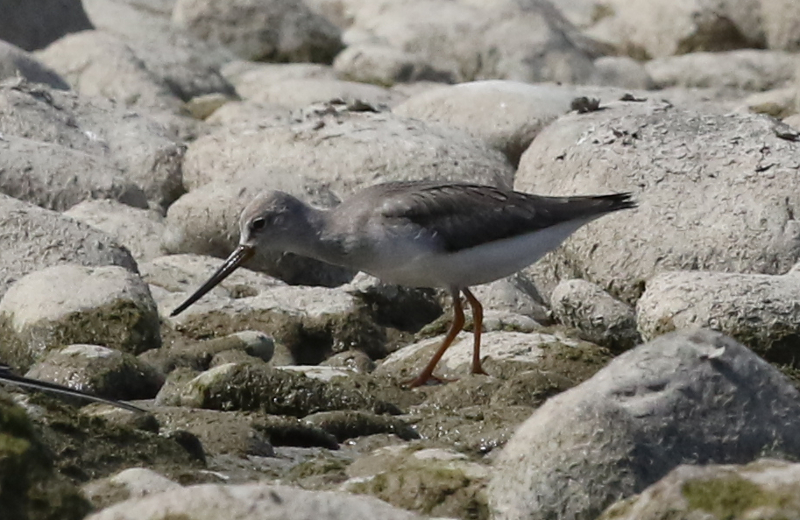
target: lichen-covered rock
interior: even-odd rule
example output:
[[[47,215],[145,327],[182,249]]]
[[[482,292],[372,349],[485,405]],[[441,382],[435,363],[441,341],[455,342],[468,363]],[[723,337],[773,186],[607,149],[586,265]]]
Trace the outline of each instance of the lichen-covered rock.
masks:
[[[546,401],[517,431],[496,460],[488,492],[493,517],[502,520],[561,518],[584,520],[594,519],[611,503],[644,490],[680,464],[747,463],[764,456],[797,458],[800,454],[800,393],[785,376],[744,346],[716,332],[701,330],[668,334],[618,356],[591,379]]]
[[[800,357],[800,306],[797,299],[800,294],[800,270],[795,269],[782,276],[710,272],[692,272],[684,271],[663,273],[648,281],[646,290],[637,303],[637,322],[644,339],[650,339],[670,331],[696,327],[704,327],[719,331],[736,339],[766,359],[778,364],[797,364]]]
[[[800,464],[774,459],[760,459],[747,465],[681,465],[641,493],[612,505],[597,520],[660,520],[701,517],[711,520],[758,518],[764,520],[779,520],[800,517]]]
[[[66,520],[80,520],[89,512],[90,506],[77,489],[55,471],[48,451],[37,436],[24,410],[14,404],[5,392],[0,392],[0,518],[11,520],[44,520],[56,518]]]
[[[136,354],[161,345],[158,312],[147,286],[136,274],[120,267],[85,267],[73,264],[63,264],[29,274],[12,285],[0,301],[0,326],[6,340],[0,348],[6,361],[15,367],[26,368],[56,347],[77,343],[98,344]]]
[[[105,398],[125,400],[146,399],[154,398],[163,383],[163,376],[152,367],[130,354],[95,345],[71,345],[62,349],[51,352],[31,367],[26,377],[58,384]]]

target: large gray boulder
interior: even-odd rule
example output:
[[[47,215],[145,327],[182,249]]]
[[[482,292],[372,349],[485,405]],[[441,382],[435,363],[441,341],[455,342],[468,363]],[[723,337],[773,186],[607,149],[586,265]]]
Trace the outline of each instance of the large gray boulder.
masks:
[[[622,354],[587,381],[546,401],[516,432],[497,459],[488,493],[495,520],[540,519],[588,520],[595,518],[604,508],[619,499],[642,491],[680,464],[747,463],[764,456],[797,458],[800,454],[800,393],[783,374],[739,343],[714,331],[700,330],[669,334]]]
[[[737,339],[768,360],[779,364],[795,364],[800,356],[800,306],[797,299],[800,294],[800,269],[796,268],[785,275],[765,275],[711,272],[690,272],[684,271],[663,273],[648,281],[646,290],[637,303],[637,322],[644,339],[651,339],[666,332],[692,327],[705,327],[720,331]]]
[[[86,224],[62,216],[58,213],[35,206],[4,195],[0,195],[0,236],[3,240],[3,245],[0,251],[0,298],[7,291],[9,286],[26,274],[54,265],[65,263],[74,263],[86,266],[96,266],[115,265],[124,267],[133,272],[137,271],[136,263],[127,250],[115,243],[113,239],[104,233]]]
[[[149,201],[165,207],[182,193],[181,170],[184,148],[172,138],[166,128],[152,119],[129,111],[99,98],[89,99],[80,97],[74,93],[51,89],[41,84],[8,83],[0,85],[0,133],[59,145],[107,160],[119,168],[124,175],[144,191]]]
[[[795,170],[800,161],[800,148],[792,139],[791,129],[766,116],[730,113],[705,105],[674,106],[665,102],[614,102],[593,113],[565,115],[545,128],[522,156],[514,187],[523,191],[563,195],[633,191],[640,208],[607,216],[578,230],[556,251],[529,269],[546,297],[561,278],[585,278],[631,303],[643,292],[643,281],[664,270],[702,270],[774,274],[786,273],[800,258],[800,226],[793,215],[800,202],[800,178]]]
[[[323,17],[313,12],[300,0],[230,0],[222,3],[212,0],[177,0],[173,12],[173,23],[199,38],[226,46],[241,58],[257,61],[270,61],[331,62],[333,58],[342,48],[339,29]]]
[[[222,518],[233,520],[373,520],[377,518],[384,520],[415,520],[423,518],[410,512],[395,508],[378,499],[342,493],[314,491],[261,483],[233,485],[202,485],[170,490],[141,498],[135,498],[115,505],[89,516],[86,520],[155,520],[173,516],[194,520],[215,520]]]

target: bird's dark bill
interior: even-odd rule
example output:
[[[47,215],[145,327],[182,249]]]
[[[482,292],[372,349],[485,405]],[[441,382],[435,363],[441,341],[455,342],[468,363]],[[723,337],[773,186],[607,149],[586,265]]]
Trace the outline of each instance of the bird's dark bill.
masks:
[[[253,247],[240,245],[234,251],[225,261],[219,269],[194,293],[169,315],[173,317],[179,314],[202,297],[222,281],[246,261],[253,256],[254,251]]]

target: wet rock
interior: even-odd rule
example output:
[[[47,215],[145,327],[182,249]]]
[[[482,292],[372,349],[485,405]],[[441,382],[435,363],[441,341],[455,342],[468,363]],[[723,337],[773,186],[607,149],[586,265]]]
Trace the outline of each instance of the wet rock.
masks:
[[[83,485],[81,489],[86,497],[96,509],[101,509],[115,503],[134,498],[141,498],[166,491],[181,488],[180,484],[173,481],[152,470],[145,468],[129,468],[109,477],[96,480]]]
[[[23,77],[27,82],[36,83],[42,83],[57,89],[68,90],[71,86],[54,71],[49,68],[37,60],[27,52],[16,46],[0,39],[0,80],[4,80],[10,78]]]
[[[446,70],[435,70],[423,57],[387,45],[371,43],[362,44],[350,45],[337,55],[333,63],[333,67],[339,77],[347,80],[386,86],[391,86],[397,83],[423,81],[436,81],[451,84],[454,80],[452,73]]]
[[[687,518],[693,515],[703,515],[711,519],[757,517],[766,520],[777,520],[800,516],[800,490],[797,483],[800,478],[800,464],[771,459],[761,459],[746,465],[707,465],[701,466],[683,465],[679,466],[658,482],[637,495],[612,505],[598,520],[656,520],[668,518]]]
[[[91,29],[92,25],[88,19],[80,0],[49,0],[35,5],[27,2],[14,3],[4,6],[4,15],[0,21],[0,39],[11,43],[29,51],[44,47],[51,42],[68,33]]]
[[[375,360],[387,355],[387,340],[385,330],[375,323],[352,296],[341,291],[327,288],[277,285],[254,296],[241,297],[237,299],[224,298],[204,298],[191,306],[182,314],[168,320],[176,329],[192,338],[204,338],[232,333],[247,328],[252,328],[263,331],[288,348],[297,364],[314,365],[333,354],[351,349],[362,350]],[[188,295],[176,293],[158,303],[165,314],[178,305]]]
[[[39,438],[23,409],[13,404],[6,393],[0,391],[0,439],[0,461],[0,517],[7,519],[17,519],[62,518],[66,520],[79,520],[89,512],[90,506],[75,487],[55,471],[48,451]]]
[[[706,272],[681,272],[663,273],[648,281],[646,290],[637,304],[637,322],[644,339],[650,339],[670,331],[695,327],[705,327],[719,331],[738,340],[766,359],[778,364],[797,364],[800,335],[800,308],[796,299],[800,289],[800,271],[794,270],[780,276]]]
[[[581,87],[546,84],[530,84],[514,81],[488,80],[435,88],[414,96],[393,109],[393,113],[403,117],[419,119],[428,123],[462,130],[504,153],[512,164],[518,164],[520,157],[540,131],[549,123],[571,110],[571,101],[585,91]],[[619,98],[623,93],[615,89],[607,89],[601,97],[605,101]]]
[[[794,72],[800,63],[796,55],[786,52],[749,49],[727,52],[698,52],[677,56],[667,56],[649,61],[644,65],[657,86],[661,88],[676,86],[705,88],[710,87],[719,87],[750,91],[762,91],[787,86],[794,78]]]
[[[320,62],[329,63],[342,47],[339,30],[326,19],[312,12],[303,2],[294,0],[270,0],[266,1],[238,0],[221,4],[204,0],[177,0],[173,12],[173,23],[202,39],[225,45],[240,57],[257,61],[273,61]]]
[[[233,454],[244,457],[252,455],[266,457],[274,456],[274,450],[268,438],[254,426],[258,418],[242,412],[225,412],[213,410],[201,410],[162,406],[157,409],[155,413],[164,430],[178,430],[187,431],[197,436],[200,441],[207,456],[213,456],[223,454]]]
[[[706,330],[668,334],[620,355],[591,379],[546,401],[516,432],[494,464],[494,475],[488,491],[493,518],[548,518],[554,515],[579,519],[594,518],[614,500],[643,491],[681,463],[745,463],[765,455],[796,457],[800,452],[800,441],[796,435],[800,413],[800,393],[781,373],[740,344],[720,334]]]
[[[373,495],[396,506],[439,517],[488,519],[488,510],[482,490],[489,475],[489,468],[467,460],[463,454],[439,449],[416,450],[398,446],[380,449],[350,465],[346,470],[351,479],[342,485],[344,489],[356,493]]]
[[[574,363],[571,368],[563,367],[568,371],[593,374],[608,358],[608,352],[594,345],[565,337],[536,332],[531,333],[509,332],[490,332],[482,335],[481,344],[481,355],[485,370],[496,377],[508,377],[514,374],[542,366],[541,363],[552,364],[562,360],[567,365]],[[409,380],[416,376],[428,362],[438,348],[443,338],[434,337],[403,348],[385,358],[373,373],[377,376],[388,376],[404,380]],[[459,377],[469,372],[471,366],[473,350],[473,339],[471,333],[462,333],[445,353],[437,366],[436,374],[446,378]]]
[[[52,210],[63,211],[83,201],[99,198],[109,198],[137,208],[147,208],[147,196],[140,187],[125,178],[123,171],[108,159],[58,145],[9,135],[0,140],[0,168],[4,172],[0,182],[0,192],[15,198]]]
[[[125,246],[138,262],[146,262],[163,255],[161,241],[165,228],[162,216],[156,211],[131,207],[129,204],[122,204],[108,199],[85,201],[73,206],[62,214],[83,222],[106,233],[111,236],[121,245]]]
[[[554,290],[551,297],[551,307],[556,318],[560,323],[578,330],[581,338],[618,352],[630,349],[640,341],[636,323],[636,315],[632,307],[614,298],[596,285],[584,279],[563,280]]]
[[[336,437],[321,427],[305,421],[291,417],[263,416],[255,422],[254,427],[266,436],[274,446],[315,447],[321,447],[336,451],[339,447]]]
[[[274,353],[275,346],[272,338],[259,331],[241,331],[225,336],[202,341],[179,341],[143,353],[140,358],[157,367],[164,373],[168,373],[180,367],[184,367],[200,371],[207,370],[215,361],[217,356],[222,353],[232,351],[237,351],[252,359],[259,359],[265,362],[270,361]]]
[[[29,274],[12,285],[0,301],[0,320],[5,331],[6,342],[3,347],[3,355],[6,361],[17,368],[26,368],[56,347],[76,343],[101,344],[109,347],[136,354],[161,345],[157,310],[147,287],[138,276],[119,266],[85,267],[73,264],[63,264]]]
[[[42,84],[23,84],[0,85],[0,133],[56,144],[110,161],[119,168],[129,181],[134,183],[144,191],[148,199],[159,205],[166,206],[177,198],[183,191],[181,180],[181,164],[184,148],[173,140],[164,126],[147,117],[130,113],[125,109],[98,98],[89,99],[80,97],[76,93],[50,89]]]
[[[376,363],[364,353],[360,351],[353,350],[349,350],[334,355],[322,362],[321,365],[337,368],[342,368],[362,374],[368,374],[375,370]]]
[[[183,196],[169,208],[166,220],[167,228],[164,237],[163,246],[168,252],[203,254],[226,258],[238,243],[240,214],[250,201],[267,188],[262,183],[268,175],[264,171],[264,178],[255,178],[230,184],[216,182],[202,186]],[[248,262],[248,268],[265,272],[289,283],[310,285],[337,286],[350,280],[354,274],[351,270],[296,255],[279,252],[263,252]],[[285,172],[271,171],[270,187],[296,193],[306,191],[302,186],[303,180],[296,175]],[[321,201],[322,197],[310,195],[312,201]]]
[[[705,105],[681,108],[661,102],[613,102],[600,112],[566,115],[544,129],[521,158],[515,188],[540,193],[579,194],[634,190],[640,208],[611,215],[580,228],[557,250],[526,270],[547,298],[559,280],[583,277],[626,302],[634,302],[644,290],[643,281],[666,270],[705,270],[775,274],[788,271],[797,260],[797,242],[800,231],[792,209],[800,203],[788,187],[798,182],[794,167],[800,160],[800,147],[777,134],[774,119],[756,115],[725,113]],[[764,156],[763,147],[769,147],[769,156]],[[727,211],[733,204],[738,211]]]
[[[322,510],[328,518],[347,518],[353,520],[372,520],[379,518],[386,520],[416,520],[422,518],[413,513],[394,508],[377,499],[342,493],[303,490],[284,486],[258,483],[234,485],[202,485],[173,490],[139,499],[131,499],[89,516],[86,520],[155,520],[171,514],[199,520],[225,517],[246,520],[270,520],[274,519],[297,520],[318,520]]]
[[[182,394],[187,384],[199,375],[202,371],[186,367],[177,367],[168,373],[165,381],[155,399],[156,406],[181,406]],[[159,366],[155,363],[154,366]]]
[[[472,182],[496,185],[509,185],[513,174],[513,168],[503,156],[480,141],[456,131],[431,126],[416,120],[397,117],[390,114],[349,110],[343,106],[310,107],[289,124],[270,122],[257,127],[239,127],[215,130],[190,144],[184,164],[184,184],[190,191],[211,182],[233,183],[244,179],[263,190],[275,188],[275,172],[283,172],[318,190],[326,189],[342,197],[364,188],[364,178],[374,183],[396,180],[429,179]]]
[[[0,296],[4,294],[10,285],[25,275],[50,266],[66,262],[71,262],[87,266],[118,265],[135,272],[138,267],[128,251],[118,245],[107,235],[85,224],[63,217],[58,214],[4,195],[0,195],[0,236],[3,236],[3,254],[0,258]]]
[[[155,397],[163,382],[163,376],[154,369],[132,355],[108,348],[95,345],[71,345],[62,349],[50,352],[43,359],[32,366],[25,376],[66,386],[81,391],[107,398],[124,400],[147,399]]]
[[[381,405],[373,397],[362,391],[332,382],[328,383],[264,365],[242,363],[222,365],[201,374],[186,384],[181,393],[181,405],[220,410],[259,410],[268,414],[302,417],[319,411],[332,410],[369,410]]]
[[[356,437],[384,433],[393,434],[405,440],[419,439],[419,433],[400,418],[357,411],[331,411],[316,413],[305,417],[304,421],[316,426],[334,435],[339,442]]]

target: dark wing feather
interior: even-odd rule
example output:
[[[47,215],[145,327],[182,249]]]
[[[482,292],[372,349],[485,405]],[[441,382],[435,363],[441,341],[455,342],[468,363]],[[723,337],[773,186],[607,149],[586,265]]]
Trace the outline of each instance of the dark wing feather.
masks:
[[[570,220],[586,219],[590,220],[610,212],[636,207],[629,193],[621,193],[597,196],[553,197],[540,196],[480,185],[457,184],[398,183],[394,185],[385,185],[382,212],[385,217],[391,219],[402,219],[429,230],[434,238],[440,242],[445,251],[453,252],[539,230]]]

